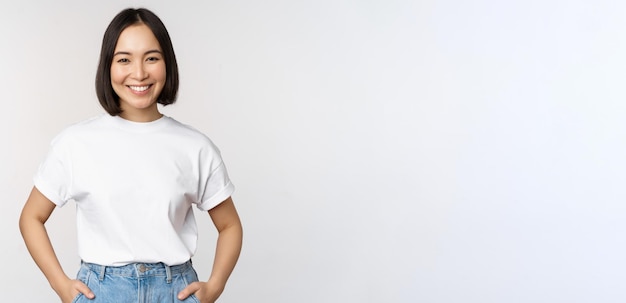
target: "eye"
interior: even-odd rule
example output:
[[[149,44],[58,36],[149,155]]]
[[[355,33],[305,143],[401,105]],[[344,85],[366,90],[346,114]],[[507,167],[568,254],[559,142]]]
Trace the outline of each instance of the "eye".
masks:
[[[130,62],[130,60],[126,58],[123,58],[119,59],[115,62],[120,63],[126,63]]]
[[[160,58],[156,57],[148,57],[146,60],[146,61],[151,62],[155,62],[160,60]]]

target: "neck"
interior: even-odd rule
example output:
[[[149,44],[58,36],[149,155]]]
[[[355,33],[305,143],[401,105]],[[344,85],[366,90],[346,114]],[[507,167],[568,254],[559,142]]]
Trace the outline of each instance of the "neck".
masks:
[[[158,111],[158,107],[155,106],[150,108],[141,110],[122,110],[124,111],[118,115],[123,119],[135,122],[151,122],[160,119],[163,115]]]

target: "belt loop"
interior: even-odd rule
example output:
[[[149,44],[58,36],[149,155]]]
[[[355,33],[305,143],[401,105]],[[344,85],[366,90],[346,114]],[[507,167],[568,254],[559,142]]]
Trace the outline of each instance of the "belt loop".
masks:
[[[106,266],[101,265],[100,268],[99,280],[102,281],[104,280],[105,274]]]
[[[166,277],[167,281],[165,281],[169,284],[170,284],[172,280],[171,267],[166,264],[164,264],[166,272]]]

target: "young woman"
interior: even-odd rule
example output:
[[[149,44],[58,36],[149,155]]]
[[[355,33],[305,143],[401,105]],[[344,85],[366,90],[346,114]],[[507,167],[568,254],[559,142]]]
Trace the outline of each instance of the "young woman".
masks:
[[[239,256],[242,240],[242,227],[231,196],[234,189],[218,150],[208,138],[196,130],[160,113],[157,104],[170,105],[176,100],[178,85],[177,64],[168,32],[158,17],[146,9],[126,9],[113,18],[104,35],[96,81],[97,97],[107,113],[68,127],[53,140],[50,151],[34,177],[34,186],[20,217],[20,228],[29,252],[63,303],[78,302],[110,303],[135,302],[157,303],[166,302],[214,302],[222,292]],[[55,208],[62,206],[73,199],[77,206],[78,247],[82,263],[76,279],[70,279],[64,272],[55,254],[44,225]],[[208,282],[199,282],[190,260],[196,248],[197,230],[191,204],[209,213],[219,233],[213,268]]]

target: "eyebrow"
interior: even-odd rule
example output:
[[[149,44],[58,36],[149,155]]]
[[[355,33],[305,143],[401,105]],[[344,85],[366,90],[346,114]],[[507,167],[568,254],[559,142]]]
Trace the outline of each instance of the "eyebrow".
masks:
[[[129,52],[123,51],[119,51],[113,54],[114,57],[118,55],[131,55],[131,53]],[[145,52],[144,55],[150,54],[153,53],[157,53],[162,55],[162,52],[158,50],[154,49],[156,50],[150,50]]]

